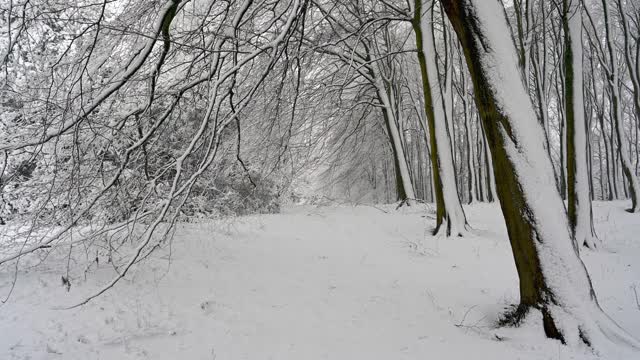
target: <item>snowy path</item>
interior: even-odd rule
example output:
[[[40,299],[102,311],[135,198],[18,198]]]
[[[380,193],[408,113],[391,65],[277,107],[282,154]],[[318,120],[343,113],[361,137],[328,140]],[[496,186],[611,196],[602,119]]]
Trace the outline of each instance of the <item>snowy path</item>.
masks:
[[[55,267],[35,269],[23,274],[9,303],[0,307],[0,359],[383,359],[579,359],[596,357],[585,350],[570,350],[544,338],[535,321],[521,329],[494,329],[490,326],[505,306],[517,300],[517,281],[505,231],[495,205],[475,205],[469,209],[470,221],[476,228],[472,237],[461,239],[438,239],[426,235],[431,221],[421,216],[421,212],[385,208],[389,213],[370,207],[294,208],[287,214],[244,218],[225,223],[180,225],[172,247],[169,272],[167,253],[143,266],[132,277],[98,300],[82,308],[68,311],[52,310],[53,305],[67,305],[89,293],[112,274],[107,266],[89,276],[87,282],[76,279],[69,294],[59,285],[60,273]],[[586,256],[603,307],[632,333],[640,334],[640,308],[636,308],[631,287],[636,284],[640,293],[640,245],[628,235],[640,233],[640,222],[608,204],[595,209],[610,250]],[[10,281],[10,273],[0,273],[0,285]]]

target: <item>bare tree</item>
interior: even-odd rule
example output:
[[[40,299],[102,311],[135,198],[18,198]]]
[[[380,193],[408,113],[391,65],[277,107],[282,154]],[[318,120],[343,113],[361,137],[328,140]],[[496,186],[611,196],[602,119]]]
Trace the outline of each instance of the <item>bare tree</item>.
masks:
[[[593,224],[591,200],[589,184],[587,133],[583,95],[582,44],[582,5],[580,0],[564,0],[562,8],[563,29],[565,42],[564,61],[565,87],[565,116],[567,127],[566,135],[567,153],[567,170],[568,216],[569,224],[576,242],[591,248],[595,247],[595,233]]]
[[[456,0],[441,0],[462,45],[474,85],[476,102],[483,121],[495,166],[499,198],[506,223],[520,282],[520,303],[512,318],[517,324],[530,309],[537,309],[542,313],[544,329],[548,337],[558,339],[567,344],[585,343],[596,348],[603,346],[609,341],[631,344],[640,348],[639,343],[617,326],[600,308],[585,267],[579,257],[570,232],[564,206],[553,182],[553,169],[545,148],[544,132],[536,117],[534,109],[521,77],[516,53],[500,1]]]
[[[452,126],[448,125],[454,120],[447,117],[445,102],[446,95],[443,90],[436,62],[436,51],[433,27],[433,11],[430,15],[422,13],[429,9],[433,9],[433,6],[423,7],[422,0],[415,0],[414,5],[414,14],[412,23],[415,34],[419,61],[422,77],[422,83],[426,116],[428,123],[430,138],[431,158],[436,204],[436,226],[434,230],[434,234],[439,232],[444,227],[446,235],[462,236],[467,230],[466,216],[462,207],[456,185],[451,138]]]
[[[307,1],[294,0],[275,4],[250,0],[221,3],[170,0],[112,5],[107,2],[80,4],[75,7],[44,1],[23,4],[23,23],[35,27],[29,36],[12,37],[13,50],[34,47],[51,53],[22,57],[13,52],[5,56],[5,82],[19,107],[19,115],[0,146],[9,155],[4,168],[15,173],[13,164],[23,160],[37,164],[38,175],[26,182],[8,173],[2,185],[16,197],[29,199],[26,232],[18,234],[20,241],[11,254],[0,259],[0,264],[19,261],[21,257],[41,249],[48,250],[101,239],[108,257],[117,269],[117,275],[82,303],[101,294],[125,276],[132,267],[168,240],[184,206],[217,159],[229,150],[227,140],[237,119],[257,104],[251,100],[265,90],[265,80],[290,66],[284,59],[299,28],[303,27]],[[123,238],[137,244],[131,256],[116,263],[117,248],[124,243]],[[89,226],[101,216],[106,216],[117,202],[123,202],[124,216]],[[52,33],[61,38],[49,49]],[[49,69],[42,72],[29,70],[39,65]],[[24,74],[32,74],[30,81],[24,81]],[[248,21],[262,16],[265,21]],[[53,232],[48,227],[58,224]]]

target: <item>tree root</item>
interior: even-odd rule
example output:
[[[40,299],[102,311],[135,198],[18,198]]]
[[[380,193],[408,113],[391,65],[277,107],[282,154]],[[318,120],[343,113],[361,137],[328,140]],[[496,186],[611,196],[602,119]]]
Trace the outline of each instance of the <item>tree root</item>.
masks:
[[[520,326],[530,311],[531,307],[520,304],[518,305],[514,305],[510,305],[509,309],[501,316],[499,318],[497,322],[497,326],[502,327],[516,327]]]
[[[594,303],[587,306],[579,312],[568,311],[560,306],[550,304],[538,307],[523,305],[512,305],[498,321],[496,326],[503,327],[519,327],[533,310],[540,311],[545,334],[548,338],[559,340],[562,344],[574,347],[584,345],[596,352],[603,353],[626,351],[640,351],[640,341],[628,333],[623,329],[600,308],[598,304]]]

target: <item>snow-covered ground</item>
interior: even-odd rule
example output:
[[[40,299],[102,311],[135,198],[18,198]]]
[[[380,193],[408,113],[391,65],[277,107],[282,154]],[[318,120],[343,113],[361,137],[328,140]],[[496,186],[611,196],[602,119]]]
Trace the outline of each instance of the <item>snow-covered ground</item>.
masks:
[[[72,280],[71,292],[67,292],[60,281],[67,258],[49,258],[47,264],[22,271],[9,302],[0,306],[0,359],[219,359],[370,359],[616,359],[640,359],[640,355],[624,352],[599,356],[586,349],[572,349],[546,339],[535,315],[521,329],[495,328],[493,324],[508,305],[517,302],[517,276],[498,205],[478,204],[466,208],[473,231],[469,237],[448,239],[428,236],[433,222],[422,208],[372,207],[368,206],[294,207],[279,215],[255,216],[203,224],[179,224],[171,248],[164,249],[103,296],[83,307],[70,310],[55,309],[74,304],[114,276],[108,264]],[[640,216],[624,212],[625,203],[595,203],[595,217],[603,248],[596,252],[585,251],[584,256],[601,304],[605,311],[630,333],[640,337],[640,298],[640,269]],[[4,295],[13,277],[12,269],[2,268],[0,274],[0,286]]]

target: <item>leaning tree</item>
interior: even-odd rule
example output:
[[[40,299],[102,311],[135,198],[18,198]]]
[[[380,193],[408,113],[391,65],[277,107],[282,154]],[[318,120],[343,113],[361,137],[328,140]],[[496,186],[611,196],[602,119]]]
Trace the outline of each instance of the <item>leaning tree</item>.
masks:
[[[546,140],[521,76],[521,69],[502,3],[498,0],[440,0],[461,42],[474,87],[476,103],[487,135],[496,174],[498,195],[502,209],[520,282],[520,304],[507,320],[518,323],[534,308],[542,314],[544,332],[547,336],[572,345],[584,343],[595,348],[605,347],[610,342],[629,344],[640,348],[640,343],[624,331],[611,319],[600,308],[587,271],[573,242],[564,205],[555,185],[552,165],[546,149]]]

